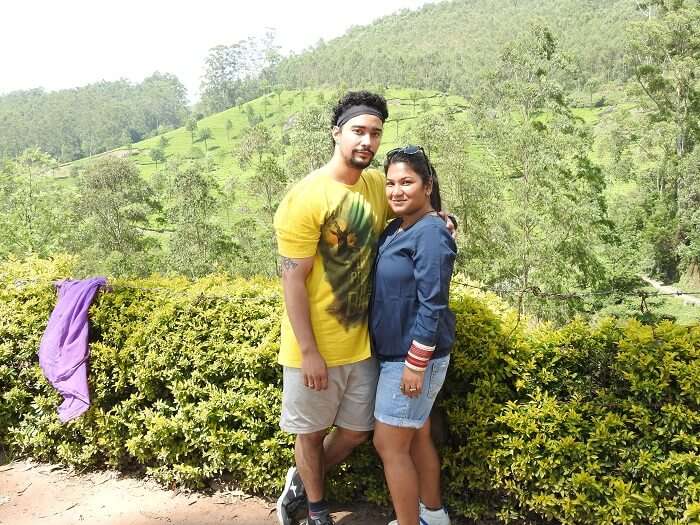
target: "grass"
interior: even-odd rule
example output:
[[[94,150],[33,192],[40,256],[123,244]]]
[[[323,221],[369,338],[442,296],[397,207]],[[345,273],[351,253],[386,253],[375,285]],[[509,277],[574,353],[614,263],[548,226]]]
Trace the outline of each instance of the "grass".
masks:
[[[190,157],[194,148],[198,148],[213,161],[215,167],[214,176],[221,182],[232,176],[245,179],[251,174],[238,166],[234,153],[244,132],[249,126],[247,115],[249,108],[258,116],[262,117],[262,123],[270,130],[272,135],[281,138],[283,130],[292,116],[310,105],[318,103],[320,97],[327,101],[335,93],[330,90],[308,90],[304,91],[283,91],[279,95],[269,94],[244,104],[204,118],[198,121],[198,129],[209,128],[213,137],[207,140],[206,149],[204,141],[198,139],[196,130],[194,137],[183,127],[162,134],[169,143],[164,149],[166,160],[177,156]],[[397,137],[403,136],[414,122],[414,108],[409,94],[414,90],[402,89],[389,89],[385,95],[389,103],[390,117],[386,124],[387,135],[379,154],[395,146]],[[148,181],[156,171],[156,164],[150,157],[150,150],[159,146],[161,135],[133,144],[131,157]],[[429,104],[428,112],[439,112],[447,106],[466,106],[466,100],[457,96],[444,96],[432,91],[419,91],[420,97],[416,105],[415,112],[421,114],[421,102]],[[74,167],[82,168],[101,155],[127,151],[128,147],[122,147],[91,158],[81,159],[63,166],[61,171],[64,176]],[[228,137],[226,131],[226,124],[230,120],[233,127]],[[398,119],[398,133],[396,126]]]
[[[700,306],[695,306],[691,304],[684,304],[682,297],[666,296],[658,296],[652,300],[651,306],[647,300],[650,311],[655,314],[660,316],[671,317],[679,324],[685,325],[700,324]],[[643,289],[651,295],[657,290],[650,286]]]
[[[683,299],[679,297],[654,295],[658,292],[654,287],[647,285],[639,288],[638,292],[644,292],[648,294],[643,303],[641,297],[632,295],[625,297],[622,303],[607,306],[595,314],[599,318],[611,315],[624,318],[643,315],[643,311],[648,311],[656,319],[672,319],[677,323],[685,326],[700,324],[700,306],[695,306],[691,304],[684,304]]]
[[[266,95],[236,107],[206,117],[198,121],[198,127],[193,136],[184,126],[144,140],[127,147],[123,147],[91,157],[78,160],[62,166],[52,177],[60,184],[75,186],[75,172],[86,167],[97,158],[106,155],[128,155],[136,165],[145,180],[150,181],[163,167],[162,162],[157,164],[150,158],[150,151],[158,146],[164,136],[168,144],[163,148],[167,161],[177,157],[192,158],[205,155],[211,167],[211,174],[222,188],[227,184],[235,186],[236,201],[233,206],[223,207],[214,221],[227,228],[242,219],[260,215],[261,199],[249,191],[248,181],[254,173],[252,168],[245,170],[240,167],[236,155],[242,137],[249,126],[248,113],[252,111],[270,131],[273,137],[281,138],[292,117],[310,106],[329,101],[337,96],[337,92],[327,89],[323,90],[285,91]],[[410,131],[426,108],[429,113],[439,113],[449,106],[466,108],[467,102],[461,97],[452,95],[446,96],[434,91],[420,91],[409,89],[390,89],[384,94],[388,101],[390,117],[385,126],[385,138],[376,158],[381,159],[385,152],[399,144]],[[198,138],[198,130],[209,127],[212,137],[205,142]],[[284,150],[278,159],[284,167],[287,154]],[[415,105],[410,96],[414,93],[418,95]],[[227,121],[231,121],[231,129],[227,135]],[[193,149],[199,150],[198,155],[193,155]],[[467,117],[463,112],[458,118]]]
[[[262,119],[262,123],[268,128],[273,136],[282,137],[284,127],[289,123],[291,117],[309,105],[318,103],[321,97],[326,101],[337,94],[330,90],[307,90],[303,91],[283,91],[278,94],[269,94],[241,105],[204,118],[198,121],[198,130],[209,127],[213,136],[205,142],[197,138],[197,130],[193,136],[183,127],[162,134],[168,143],[164,150],[166,160],[179,156],[189,158],[193,157],[193,149],[197,149],[208,158],[213,167],[212,174],[221,185],[231,178],[242,184],[253,174],[251,170],[243,170],[238,164],[235,154],[243,134],[249,126],[247,114],[250,110]],[[418,91],[411,89],[388,89],[385,94],[389,105],[390,118],[385,125],[385,136],[378,154],[379,159],[388,150],[398,145],[416,123],[419,116],[427,113],[439,113],[447,107],[467,108],[468,104],[464,98],[453,95],[446,96],[434,91]],[[149,181],[161,167],[150,158],[150,151],[159,146],[161,135],[132,144],[130,158],[135,162],[144,178]],[[84,168],[97,157],[110,154],[125,154],[130,148],[122,147],[93,157],[85,158],[62,166],[57,174],[59,179],[64,178],[69,179],[73,168]],[[573,113],[588,125],[595,126],[605,108],[575,108]],[[472,144],[472,150],[477,158],[484,153],[480,144]],[[231,121],[231,132],[227,135],[226,122]],[[411,94],[417,94],[419,98],[414,105]],[[466,111],[456,116],[466,121]],[[284,164],[285,158],[284,152],[280,161]]]
[[[244,104],[204,118],[198,122],[198,129],[209,128],[213,134],[206,144],[183,127],[164,133],[168,145],[163,149],[167,160],[179,156],[187,158],[192,156],[193,148],[197,148],[206,156],[212,167],[211,173],[221,186],[232,181],[235,186],[236,200],[234,204],[222,207],[215,221],[228,230],[241,219],[255,217],[268,220],[260,210],[261,199],[249,191],[247,181],[253,174],[252,169],[244,170],[238,164],[235,153],[245,130],[249,128],[248,113],[252,111],[270,131],[272,135],[281,138],[292,117],[310,105],[331,100],[337,93],[330,90],[308,90],[303,91],[285,91],[264,96]],[[464,108],[455,116],[467,126],[468,104],[464,98],[452,95],[448,96],[432,91],[418,91],[410,89],[388,89],[385,94],[389,105],[390,118],[385,124],[384,140],[376,158],[381,159],[386,151],[402,144],[422,114],[429,113],[440,113],[447,107]],[[700,308],[682,304],[682,300],[674,297],[655,297],[647,301],[648,308],[657,315],[674,317],[682,324],[697,323],[700,318]],[[157,166],[150,156],[151,149],[159,146],[162,136],[155,136],[132,145],[130,158],[135,162],[144,178],[149,181],[162,167],[162,163]],[[599,135],[605,122],[605,115],[618,108],[612,107],[590,108],[572,108],[574,115],[593,130],[596,141],[600,140]],[[48,183],[75,185],[74,168],[85,168],[95,157],[79,160],[63,166],[47,179]],[[609,181],[606,191],[606,198],[613,201],[628,197],[637,190],[635,182]],[[468,146],[474,160],[478,162],[488,152],[476,141]],[[632,313],[639,310],[639,299],[629,298],[621,307]],[[126,146],[101,155],[129,151]],[[279,158],[282,165],[286,164],[285,152]],[[608,159],[592,159],[604,165]],[[232,122],[230,132],[226,131],[228,121]],[[648,288],[649,294],[655,290]]]

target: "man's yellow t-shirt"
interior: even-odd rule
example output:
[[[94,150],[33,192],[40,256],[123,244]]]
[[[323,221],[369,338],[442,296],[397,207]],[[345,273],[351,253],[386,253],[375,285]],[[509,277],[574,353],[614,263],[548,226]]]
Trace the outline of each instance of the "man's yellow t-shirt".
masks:
[[[386,223],[388,212],[384,176],[376,170],[365,170],[355,185],[345,185],[333,179],[330,173],[322,168],[310,174],[293,186],[284,198],[276,212],[274,222],[280,255],[289,258],[315,257],[312,269],[306,281],[312,327],[319,351],[329,366],[338,366],[363,360],[371,356],[367,319],[371,282],[371,273],[378,238]],[[291,367],[301,367],[301,353],[285,309],[282,321],[282,333],[279,363]]]

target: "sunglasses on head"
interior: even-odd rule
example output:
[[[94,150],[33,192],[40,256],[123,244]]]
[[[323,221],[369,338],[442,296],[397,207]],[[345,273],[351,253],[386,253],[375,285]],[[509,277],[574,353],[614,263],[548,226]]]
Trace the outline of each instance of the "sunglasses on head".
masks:
[[[433,171],[432,166],[426,153],[422,146],[416,145],[408,145],[406,146],[392,149],[386,153],[384,165],[386,170],[391,162],[391,159],[397,154],[414,155],[420,153],[422,154],[426,164],[428,168],[429,173],[432,177]]]

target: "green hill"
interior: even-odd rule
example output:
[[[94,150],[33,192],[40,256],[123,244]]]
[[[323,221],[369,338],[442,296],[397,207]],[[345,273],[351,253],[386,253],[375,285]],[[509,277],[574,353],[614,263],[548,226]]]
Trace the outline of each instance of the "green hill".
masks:
[[[113,148],[128,141],[138,141],[147,136],[181,125],[188,112],[184,87],[174,75],[156,73],[136,84],[124,80],[109,82],[102,81],[77,88],[48,92],[41,89],[18,91],[0,96],[0,158],[17,156],[27,148],[38,147],[62,162],[74,160]]]
[[[343,84],[357,84],[413,87],[468,95],[486,71],[492,67],[503,45],[537,19],[552,28],[566,51],[571,54],[578,69],[576,87],[581,89],[587,81],[603,82],[624,79],[627,75],[622,58],[624,47],[624,28],[627,22],[637,17],[634,2],[622,0],[455,0],[430,4],[416,11],[405,10],[382,18],[367,26],[354,27],[344,35],[327,43],[322,42],[306,52],[284,59],[276,68],[276,79],[279,85],[294,89]]]
[[[231,183],[235,184],[241,197],[245,199],[246,208],[256,205],[258,196],[249,191],[245,183],[254,173],[254,167],[243,168],[237,159],[242,138],[251,127],[250,118],[266,127],[278,148],[275,156],[283,167],[287,167],[291,154],[288,138],[289,129],[299,114],[312,108],[329,107],[339,96],[339,90],[321,89],[320,90],[286,91],[266,95],[233,108],[203,118],[197,122],[197,130],[191,133],[184,126],[157,136],[95,156],[64,164],[53,176],[70,184],[76,174],[97,158],[107,155],[132,158],[144,178],[150,181],[158,173],[164,170],[168,161],[176,159],[206,159],[210,173],[222,186]],[[404,143],[418,123],[433,115],[440,115],[448,109],[466,124],[468,103],[463,97],[426,90],[388,89],[384,94],[388,102],[390,115],[385,125],[385,133],[376,161],[381,161],[384,152]],[[576,108],[575,113],[593,128],[597,124],[603,108]],[[151,156],[151,150],[162,147],[166,163],[156,163]],[[197,137],[198,132],[205,128],[211,129],[211,137],[205,142]],[[479,140],[475,137],[471,146],[476,156],[480,154]],[[291,179],[299,178],[306,173],[288,173]],[[330,129],[330,124],[324,122],[324,128]]]
[[[236,158],[243,134],[250,128],[249,114],[268,129],[272,137],[282,142],[279,157],[283,163],[288,156],[288,145],[284,144],[286,131],[293,122],[295,116],[306,109],[330,104],[338,98],[338,91],[319,89],[321,90],[287,91],[266,95],[233,108],[203,118],[197,122],[197,129],[210,128],[212,137],[205,142],[197,138],[197,130],[193,136],[184,126],[160,135],[135,143],[130,148],[123,146],[102,155],[128,156],[137,164],[144,178],[149,179],[163,166],[155,163],[150,156],[150,151],[160,145],[161,137],[165,137],[167,144],[163,148],[166,160],[180,156],[187,159],[208,158],[212,174],[220,183],[230,178],[245,179],[251,175],[253,169],[243,169]],[[416,113],[420,112],[420,116],[438,113],[448,107],[462,111],[466,106],[466,100],[458,96],[446,96],[433,91],[422,90],[390,89],[383,93],[389,102],[390,116],[385,126],[386,131],[380,152],[393,148],[417,119]],[[91,157],[63,165],[58,175],[65,177],[75,170],[83,168],[97,157]],[[227,121],[232,122],[227,133]]]

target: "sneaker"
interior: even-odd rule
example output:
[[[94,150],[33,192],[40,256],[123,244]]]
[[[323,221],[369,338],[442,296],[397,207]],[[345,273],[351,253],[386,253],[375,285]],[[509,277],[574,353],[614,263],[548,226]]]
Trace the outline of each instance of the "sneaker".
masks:
[[[306,516],[307,508],[307,502],[306,493],[300,475],[295,467],[290,467],[287,473],[284,488],[280,496],[277,501],[276,509],[278,518],[280,525],[298,525],[300,521]]]
[[[328,514],[324,514],[316,518],[308,517],[304,523],[306,525],[334,525],[335,523],[332,517]]]
[[[436,510],[429,510],[420,502],[420,525],[450,525],[450,520],[447,511],[444,507],[440,509]]]
[[[419,521],[420,525],[449,525],[451,524],[448,513],[444,507],[438,510],[432,511],[427,509],[421,501],[419,505],[420,513],[420,517]],[[388,524],[391,525],[399,525],[396,519]]]

